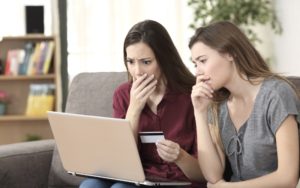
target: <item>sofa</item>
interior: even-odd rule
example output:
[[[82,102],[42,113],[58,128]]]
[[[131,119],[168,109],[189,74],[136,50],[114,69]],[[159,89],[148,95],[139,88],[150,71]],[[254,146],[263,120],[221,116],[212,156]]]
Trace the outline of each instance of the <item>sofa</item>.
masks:
[[[77,177],[67,174],[63,168],[60,159],[54,140],[46,140],[29,142],[6,145],[0,146],[0,188],[70,188],[77,187],[82,179],[82,177]],[[113,72],[102,72],[100,73],[83,73],[76,76],[73,80],[70,86],[66,106],[66,112],[91,115],[107,116],[108,117],[112,115],[112,97],[114,89],[121,83],[127,81],[127,74],[123,72],[119,73]],[[300,93],[300,77],[288,77],[296,86]]]

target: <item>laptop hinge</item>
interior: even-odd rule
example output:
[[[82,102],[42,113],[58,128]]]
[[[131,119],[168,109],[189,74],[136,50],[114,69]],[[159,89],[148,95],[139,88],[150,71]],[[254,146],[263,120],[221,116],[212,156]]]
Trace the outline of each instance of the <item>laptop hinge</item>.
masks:
[[[70,175],[76,176],[76,173],[75,172],[67,171],[67,173],[72,174]]]

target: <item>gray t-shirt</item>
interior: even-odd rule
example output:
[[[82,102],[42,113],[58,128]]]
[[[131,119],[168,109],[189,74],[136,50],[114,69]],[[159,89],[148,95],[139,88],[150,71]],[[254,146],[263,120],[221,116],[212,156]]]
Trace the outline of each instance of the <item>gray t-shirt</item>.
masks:
[[[299,113],[300,111],[300,102],[291,86],[285,82],[274,78],[264,80],[258,93],[249,119],[242,125],[238,132],[236,130],[231,120],[228,110],[226,101],[221,104],[220,109],[220,118],[219,120],[220,132],[226,154],[230,162],[233,173],[230,181],[239,181],[251,179],[267,174],[276,170],[277,168],[277,157],[276,140],[275,135],[277,130],[288,115],[297,115],[298,127],[300,123]]]

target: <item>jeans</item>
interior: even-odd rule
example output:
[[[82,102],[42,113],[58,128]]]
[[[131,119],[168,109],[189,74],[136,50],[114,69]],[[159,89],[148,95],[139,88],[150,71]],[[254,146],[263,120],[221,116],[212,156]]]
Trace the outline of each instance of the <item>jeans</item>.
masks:
[[[139,187],[135,185],[130,183],[117,182],[108,180],[97,179],[92,178],[88,178],[81,182],[79,188],[134,188]]]

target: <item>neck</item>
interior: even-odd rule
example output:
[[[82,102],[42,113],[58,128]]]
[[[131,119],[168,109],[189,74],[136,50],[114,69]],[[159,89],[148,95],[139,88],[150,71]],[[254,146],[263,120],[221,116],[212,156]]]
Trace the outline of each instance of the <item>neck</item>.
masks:
[[[164,95],[166,91],[166,85],[164,81],[163,80],[159,80],[159,83],[158,81],[157,87],[153,93],[149,96],[148,103],[153,103],[157,105],[160,102]]]
[[[251,80],[253,83],[253,85],[251,82],[247,81],[245,75],[242,79],[239,75],[236,75],[230,80],[226,86],[226,87],[230,92],[231,94],[229,100],[232,101],[234,100],[247,102],[250,101],[254,101],[259,90],[262,82],[264,80],[261,78],[259,78]]]

